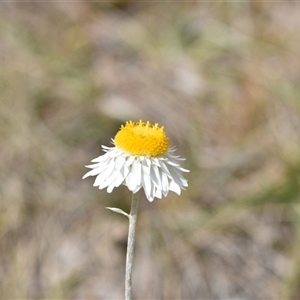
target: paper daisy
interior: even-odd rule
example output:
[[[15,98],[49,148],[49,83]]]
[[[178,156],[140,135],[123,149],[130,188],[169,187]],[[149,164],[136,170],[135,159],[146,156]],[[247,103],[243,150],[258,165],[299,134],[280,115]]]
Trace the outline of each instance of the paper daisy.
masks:
[[[180,195],[182,189],[188,186],[187,181],[182,175],[182,172],[190,172],[180,166],[179,162],[185,159],[174,155],[175,148],[169,146],[169,141],[163,127],[149,122],[145,122],[141,121],[135,122],[130,121],[121,126],[114,139],[112,139],[113,147],[101,146],[106,153],[92,160],[94,164],[85,166],[92,169],[83,176],[83,179],[89,176],[97,176],[93,185],[99,187],[99,189],[107,188],[109,194],[114,188],[124,184],[134,194],[143,188],[146,196],[149,201],[153,201],[155,197],[160,198],[167,195],[170,190]]]

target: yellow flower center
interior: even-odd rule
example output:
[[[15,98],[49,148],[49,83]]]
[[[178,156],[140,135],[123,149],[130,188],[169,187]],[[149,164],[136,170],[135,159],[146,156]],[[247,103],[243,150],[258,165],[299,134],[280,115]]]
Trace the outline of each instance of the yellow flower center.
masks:
[[[133,121],[126,122],[126,124],[121,126],[121,128],[116,135],[114,141],[116,146],[121,149],[133,155],[138,155],[143,156],[145,155],[154,157],[161,156],[167,151],[169,146],[169,142],[164,130],[164,127],[160,127],[157,123],[153,125],[149,122],[142,122],[141,120],[138,122],[131,122]]]

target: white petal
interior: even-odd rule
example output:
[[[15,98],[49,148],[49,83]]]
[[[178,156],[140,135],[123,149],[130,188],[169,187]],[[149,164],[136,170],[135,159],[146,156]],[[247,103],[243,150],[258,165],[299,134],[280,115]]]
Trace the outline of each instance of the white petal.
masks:
[[[114,160],[111,160],[107,166],[103,171],[103,172],[98,175],[95,181],[94,186],[99,186],[100,189],[104,187],[100,187],[104,183],[106,179],[110,177],[114,170]]]
[[[168,150],[168,153],[172,153],[176,151],[176,147],[174,145],[172,148],[171,146]]]
[[[102,155],[92,160],[91,162],[103,162],[109,159],[109,156],[107,154],[103,154],[105,155]]]
[[[162,197],[162,191],[160,189],[156,189],[155,193],[155,197],[159,198],[160,200]]]
[[[119,155],[121,156],[116,157],[115,162],[115,168],[116,170],[120,170],[123,166],[126,161],[125,157],[123,155]]]
[[[151,163],[150,159],[145,157],[146,158],[142,161],[141,165],[142,163],[142,167],[143,173],[147,173],[145,174],[150,175],[150,169]]]
[[[100,190],[102,187],[100,187],[110,175],[110,174],[105,173],[107,172],[102,172],[104,173],[99,174],[96,178],[94,183],[93,186],[99,186]]]
[[[150,193],[151,197],[151,199],[152,197],[154,201],[156,190],[156,188],[154,184],[152,182],[151,189],[151,195]]]
[[[118,175],[118,172],[114,170],[110,176],[101,184],[100,184],[99,188],[103,188],[107,187],[113,183],[114,183],[114,182]]]
[[[132,165],[132,172],[134,177],[136,181],[136,186],[137,186],[141,185],[142,167],[142,166],[139,160],[135,160]]]
[[[124,165],[125,166],[129,167],[129,165],[130,167],[135,159],[135,156],[128,156]]]
[[[121,151],[117,149],[113,149],[113,150],[107,152],[107,154],[110,158],[114,158],[119,156],[123,154],[122,153]]]
[[[108,165],[110,164],[110,160],[106,161],[108,162],[104,162],[99,165],[99,167],[97,167],[98,173],[98,174],[102,173],[106,168],[107,170]]]
[[[166,163],[172,166],[179,167],[180,167],[180,164],[179,164],[175,162],[170,159],[166,160]]]
[[[171,167],[169,169],[171,176],[172,180],[179,186],[181,187],[182,186],[181,177],[182,177],[181,175],[175,168]]]
[[[160,167],[160,160],[163,160],[160,158],[153,158],[152,160],[152,164],[157,166]]]
[[[133,194],[137,193],[142,187],[142,185],[138,185],[140,186],[136,186],[136,187],[133,191],[132,189]]]
[[[147,200],[150,202],[153,202],[154,198],[154,196],[152,194],[147,196]]]
[[[186,158],[182,158],[178,155],[173,155],[172,152],[168,152],[166,155],[169,159],[173,159],[182,161],[186,160]]]
[[[179,195],[180,195],[181,191],[181,189],[179,185],[178,185],[173,181],[171,181],[170,186],[170,190],[173,191]]]
[[[118,149],[115,147],[107,147],[109,146],[102,145],[102,148],[107,150],[112,151],[115,149]]]
[[[130,191],[132,191],[136,188],[136,184],[134,176],[132,173],[133,172],[129,172],[125,180],[126,184],[126,185]]]
[[[124,166],[118,171],[122,174],[123,178],[126,178],[130,170],[129,167],[126,167]]]
[[[161,168],[166,175],[168,175],[168,177],[171,177],[171,175],[167,167],[163,161],[161,161],[163,160],[159,161],[160,165]]]
[[[155,187],[152,183],[150,187],[150,188],[149,192],[147,196],[148,201],[152,202],[154,200],[155,196]],[[149,182],[151,183],[151,181]]]
[[[102,165],[100,164],[102,163],[97,163],[95,164],[89,165],[85,165],[86,168],[89,168],[94,169]]]
[[[184,172],[190,172],[190,170],[188,170],[180,166],[175,168],[178,170]]]
[[[83,179],[84,179],[90,176],[94,176],[98,174],[99,174],[99,169],[97,168],[95,169],[94,169],[86,173],[82,178]]]
[[[150,176],[152,180],[157,187],[161,188],[161,180],[158,168],[156,165],[152,165],[151,169],[150,170]]]
[[[121,185],[123,183],[124,179],[124,178],[120,172],[118,172],[118,174],[117,178],[116,178],[114,183],[115,187],[117,187]]]
[[[189,186],[188,185],[187,180],[183,178],[180,178],[181,182],[182,182],[182,186],[185,187]]]
[[[162,192],[165,197],[167,196],[169,189],[169,183],[167,175],[163,172],[162,173]]]
[[[107,187],[107,193],[111,193],[113,190],[115,186],[112,184],[111,185]]]
[[[142,175],[142,183],[144,190],[146,196],[149,201],[151,201],[148,199],[151,199],[151,181],[150,176],[146,173],[143,172]]]

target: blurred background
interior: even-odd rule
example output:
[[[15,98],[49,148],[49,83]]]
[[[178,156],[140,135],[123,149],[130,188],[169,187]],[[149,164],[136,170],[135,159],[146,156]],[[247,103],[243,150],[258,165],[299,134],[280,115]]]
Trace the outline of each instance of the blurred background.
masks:
[[[0,3],[0,214],[0,299],[123,299],[126,243],[128,222],[125,217],[106,210],[107,205],[129,211],[131,195],[125,186],[110,193],[92,187],[94,178],[80,179],[88,170],[83,166],[102,153],[101,145],[109,146],[120,125],[127,120],[148,120],[164,126],[179,155],[188,159],[182,165],[192,171],[188,174],[189,186],[180,196],[172,193],[166,198],[149,203],[141,192],[133,280],[134,298],[139,299],[300,299],[300,87],[300,17],[300,4],[295,1],[273,2],[180,1],[152,2],[140,1],[6,2]]]

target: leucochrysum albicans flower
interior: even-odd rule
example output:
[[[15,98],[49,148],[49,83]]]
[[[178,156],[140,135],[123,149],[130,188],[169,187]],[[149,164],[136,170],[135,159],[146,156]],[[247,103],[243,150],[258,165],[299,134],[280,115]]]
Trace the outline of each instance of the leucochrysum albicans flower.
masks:
[[[106,154],[92,160],[94,164],[85,166],[92,169],[83,176],[83,179],[89,176],[96,176],[94,185],[102,189],[106,188],[109,194],[114,188],[124,184],[134,194],[143,188],[146,196],[149,201],[153,201],[155,197],[160,198],[167,195],[170,190],[180,195],[182,189],[188,186],[187,181],[180,173],[189,171],[180,166],[179,161],[184,159],[174,155],[175,148],[169,146],[169,140],[165,132],[164,127],[148,122],[139,121],[135,122],[130,121],[121,127],[112,141],[114,147],[101,146]]]
[[[106,188],[109,193],[115,188],[124,183],[133,194],[132,199],[130,213],[128,214],[117,208],[107,207],[107,209],[126,215],[129,219],[129,223],[125,275],[125,300],[132,300],[132,277],[133,255],[138,203],[138,191],[143,188],[146,196],[149,201],[153,201],[155,197],[160,198],[167,195],[169,191],[173,191],[180,195],[182,189],[188,186],[187,181],[182,175],[182,172],[190,172],[180,166],[179,161],[184,159],[174,155],[175,148],[169,146],[169,141],[163,127],[159,127],[159,125],[141,121],[137,122],[130,121],[121,127],[112,141],[113,147],[102,146],[105,154],[98,157],[92,160],[93,164],[86,167],[93,169],[83,175],[83,179],[89,176],[96,176],[94,186],[98,186],[101,189]]]

